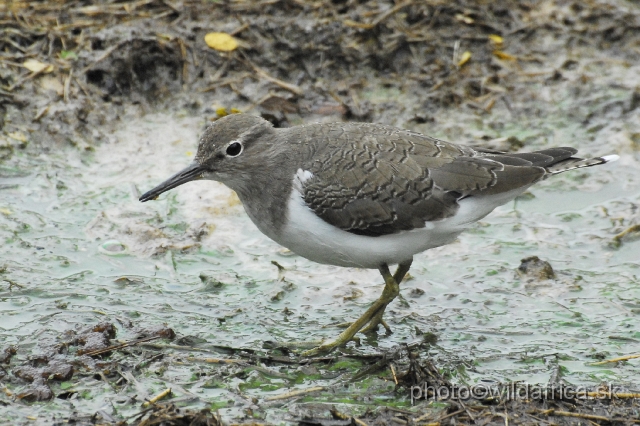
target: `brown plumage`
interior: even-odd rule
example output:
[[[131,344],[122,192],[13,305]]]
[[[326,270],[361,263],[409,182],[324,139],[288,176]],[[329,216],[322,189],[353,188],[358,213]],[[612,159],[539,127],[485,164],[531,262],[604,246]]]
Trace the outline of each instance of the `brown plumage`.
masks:
[[[316,355],[346,344],[359,331],[375,331],[380,324],[388,328],[382,317],[387,305],[399,294],[399,284],[409,269],[415,254],[451,242],[468,226],[491,212],[494,208],[511,200],[535,182],[563,171],[605,163],[614,160],[616,156],[588,159],[575,158],[575,148],[552,148],[530,153],[504,153],[453,144],[416,133],[387,126],[364,123],[313,124],[277,130],[262,118],[246,115],[234,115],[221,119],[210,126],[202,136],[194,163],[142,196],[141,201],[153,199],[161,193],[191,180],[203,178],[221,181],[237,192],[249,216],[263,233],[295,252],[313,261],[343,266],[378,268],[386,282],[382,294],[365,313],[334,340],[326,342],[304,355]],[[391,275],[388,265],[398,263],[396,274]]]
[[[335,123],[331,124],[315,124],[290,129],[291,134],[297,131],[307,139],[313,139],[315,148],[301,168],[312,173],[313,177],[304,182],[304,201],[319,217],[336,227],[358,235],[378,236],[425,227],[425,222],[441,220],[455,215],[459,206],[458,201],[466,197],[493,195],[526,187],[548,176],[571,168],[584,167],[605,163],[601,158],[587,160],[571,157],[578,151],[572,147],[552,148],[530,153],[511,154],[488,150],[475,150],[470,147],[447,142],[416,133],[385,126],[366,123]]]

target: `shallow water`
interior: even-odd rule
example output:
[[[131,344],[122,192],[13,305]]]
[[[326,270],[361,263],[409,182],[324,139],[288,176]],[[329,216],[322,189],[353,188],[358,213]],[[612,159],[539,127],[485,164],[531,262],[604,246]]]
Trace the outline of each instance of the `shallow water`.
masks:
[[[191,162],[203,121],[198,118],[158,113],[131,120],[112,136],[112,140],[89,153],[68,149],[35,158],[16,152],[2,171],[0,230],[4,280],[0,294],[2,342],[28,348],[69,329],[77,329],[106,320],[120,324],[119,339],[127,339],[127,321],[168,325],[180,336],[196,336],[213,345],[260,349],[264,340],[294,341],[334,336],[339,330],[329,325],[357,318],[383,289],[377,271],[340,268],[316,264],[288,252],[256,231],[233,192],[215,182],[193,182],[145,204],[137,202],[138,195]],[[410,279],[401,285],[401,295],[386,312],[395,334],[364,340],[360,352],[418,339],[417,331],[437,333],[439,340],[429,353],[438,362],[466,365],[458,380],[474,383],[481,379],[546,383],[559,365],[567,382],[585,384],[638,382],[638,374],[633,362],[592,367],[595,360],[640,352],[640,333],[636,327],[640,313],[640,240],[626,240],[617,250],[610,247],[613,236],[632,222],[640,196],[637,154],[623,152],[618,163],[565,174],[532,187],[531,195],[499,208],[452,244],[416,256]],[[244,381],[230,377],[224,387],[189,386],[194,367],[170,363],[160,375],[139,383],[139,398],[150,396],[167,387],[186,387],[206,401],[233,400],[231,389]],[[558,279],[527,284],[514,273],[521,259],[535,254],[552,264]],[[136,411],[105,385],[84,384],[83,411],[105,408],[107,403],[121,404],[120,414]],[[32,414],[69,409],[73,402],[58,400],[33,407]],[[245,389],[246,394],[262,398],[288,385],[274,380],[270,386]],[[238,410],[228,403],[222,414],[236,415]],[[607,155],[595,143],[585,151]],[[314,380],[301,382],[300,387],[314,385]],[[273,260],[286,269],[281,275]]]

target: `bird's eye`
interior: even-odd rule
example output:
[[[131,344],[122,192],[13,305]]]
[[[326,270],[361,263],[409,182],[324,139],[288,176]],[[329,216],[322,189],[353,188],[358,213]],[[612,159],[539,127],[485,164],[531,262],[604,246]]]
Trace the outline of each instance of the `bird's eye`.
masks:
[[[242,152],[243,148],[242,144],[239,142],[232,142],[227,146],[226,153],[227,155],[231,157],[235,157],[239,155]]]

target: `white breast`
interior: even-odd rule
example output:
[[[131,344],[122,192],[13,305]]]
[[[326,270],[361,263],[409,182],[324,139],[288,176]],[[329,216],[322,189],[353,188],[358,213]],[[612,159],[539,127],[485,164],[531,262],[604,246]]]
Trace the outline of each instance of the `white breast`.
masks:
[[[384,263],[390,265],[409,260],[412,256],[425,250],[450,243],[470,225],[488,214],[495,208],[512,200],[527,189],[523,187],[508,193],[481,197],[479,196],[466,198],[460,201],[460,208],[454,217],[434,222],[426,222],[426,227],[377,237],[372,237],[353,234],[335,227],[318,217],[304,202],[301,193],[302,183],[313,175],[307,171],[299,170],[294,177],[293,189],[288,202],[286,224],[274,240],[299,255],[319,263],[350,267],[375,268]]]

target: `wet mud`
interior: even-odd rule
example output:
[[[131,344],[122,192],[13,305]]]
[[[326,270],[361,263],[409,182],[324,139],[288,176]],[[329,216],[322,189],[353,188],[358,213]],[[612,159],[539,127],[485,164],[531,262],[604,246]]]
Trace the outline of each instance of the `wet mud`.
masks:
[[[87,1],[5,1],[0,7],[0,417],[7,424],[128,424],[151,425],[288,424],[324,425],[415,424],[631,424],[639,422],[640,286],[640,6],[628,1],[342,1],[273,0],[85,2]],[[564,145],[578,147],[581,156],[620,154],[621,160],[608,166],[566,173],[535,186],[515,202],[497,209],[454,243],[420,255],[385,316],[394,333],[370,334],[324,357],[305,359],[291,342],[332,337],[367,308],[383,287],[377,272],[315,265],[270,242],[253,227],[233,191],[212,182],[197,182],[142,205],[137,196],[192,161],[199,134],[210,121],[235,112],[258,114],[281,127],[316,121],[365,121],[395,125],[452,141],[507,151],[525,151]],[[204,37],[215,32],[233,36],[234,48],[210,47]]]

